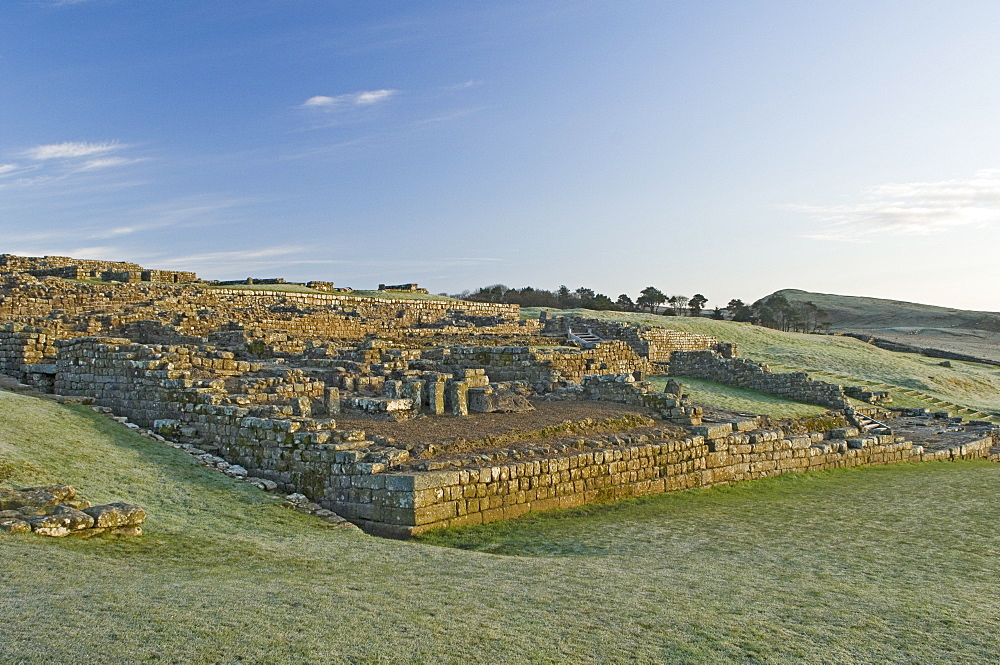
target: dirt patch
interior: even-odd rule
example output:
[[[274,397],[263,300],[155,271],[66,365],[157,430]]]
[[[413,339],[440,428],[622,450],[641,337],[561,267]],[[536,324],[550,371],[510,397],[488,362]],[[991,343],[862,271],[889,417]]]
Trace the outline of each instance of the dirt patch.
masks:
[[[922,445],[929,451],[939,450],[980,440],[991,434],[992,426],[976,426],[967,424],[950,422],[945,419],[903,417],[891,419],[885,421],[892,429],[894,434],[904,437],[917,445]]]
[[[515,430],[534,431],[568,421],[580,421],[585,419],[602,420],[619,417],[632,413],[653,417],[657,416],[651,409],[608,402],[590,401],[553,401],[531,398],[530,402],[535,406],[535,411],[513,414],[498,413],[476,414],[461,417],[451,416],[423,416],[400,422],[379,421],[352,414],[342,414],[337,419],[338,429],[362,429],[370,436],[382,436],[391,437],[401,444],[446,444],[461,439],[468,441],[507,434]]]
[[[412,456],[411,460],[393,469],[401,471],[426,470],[487,466],[507,462],[553,457],[581,450],[640,444],[652,440],[663,440],[684,437],[686,430],[654,418],[655,413],[650,409],[607,402],[585,401],[554,401],[532,399],[536,411],[516,414],[477,414],[466,417],[420,417],[402,422],[373,421],[362,418],[339,418],[338,426],[365,430],[369,436],[392,437],[394,446],[408,450]]]

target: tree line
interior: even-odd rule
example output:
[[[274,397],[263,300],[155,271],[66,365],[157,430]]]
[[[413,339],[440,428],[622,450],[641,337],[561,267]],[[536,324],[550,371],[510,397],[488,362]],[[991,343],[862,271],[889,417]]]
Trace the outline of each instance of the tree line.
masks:
[[[573,290],[564,285],[553,291],[531,287],[511,288],[501,283],[470,290],[451,296],[459,299],[480,302],[518,304],[523,307],[547,307],[561,309],[587,309],[607,311],[647,312],[670,316],[705,316],[708,299],[699,292],[690,297],[682,295],[668,295],[654,286],[645,287],[634,300],[627,294],[621,294],[615,299],[586,287]],[[829,330],[830,320],[828,313],[811,302],[790,303],[785,296],[774,294],[748,305],[739,299],[731,299],[725,307],[717,307],[708,314],[712,319],[745,322],[785,331],[819,332]]]
[[[670,315],[700,316],[707,300],[705,296],[697,294],[691,297],[680,295],[667,296],[654,287],[646,287],[634,301],[628,294],[621,294],[615,299],[586,287],[571,290],[564,284],[554,291],[531,287],[511,288],[501,283],[470,291],[466,291],[452,296],[460,299],[481,302],[518,304],[524,307],[549,307],[563,309],[579,308],[609,311],[647,311]]]

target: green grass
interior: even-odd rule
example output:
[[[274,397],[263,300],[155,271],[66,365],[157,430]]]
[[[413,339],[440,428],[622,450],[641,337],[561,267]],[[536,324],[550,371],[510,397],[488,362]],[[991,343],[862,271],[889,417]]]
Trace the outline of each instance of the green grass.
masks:
[[[587,310],[550,311],[554,314],[576,315],[650,325],[715,336],[721,341],[737,343],[742,357],[769,364],[773,371],[795,371],[826,372],[843,377],[845,382],[857,383],[868,381],[890,386],[895,397],[898,391],[913,390],[933,398],[995,414],[1000,414],[1000,368],[974,363],[952,361],[952,367],[941,367],[941,360],[914,354],[890,352],[849,337],[788,333],[749,324],[703,318],[669,317],[641,313],[599,312]],[[539,309],[522,309],[522,317],[537,317]]]
[[[996,522],[1000,465],[983,463],[935,463],[809,474],[530,517],[526,520],[430,535],[425,543],[395,542],[330,528],[320,521],[279,507],[277,498],[198,466],[185,454],[137,435],[87,410],[0,391],[0,485],[69,482],[94,501],[131,500],[150,514],[143,538],[45,539],[27,534],[0,537],[0,663],[671,663],[825,663],[943,662],[988,663],[1000,661],[1000,636],[993,628],[1000,614],[1000,582],[995,574],[1000,545]]]
[[[660,375],[648,377],[657,390],[662,390],[667,381],[672,378],[682,383],[684,391],[694,403],[714,406],[738,412],[766,415],[777,419],[810,417],[825,414],[828,408],[787,399],[777,396],[700,379],[680,377],[669,377]]]

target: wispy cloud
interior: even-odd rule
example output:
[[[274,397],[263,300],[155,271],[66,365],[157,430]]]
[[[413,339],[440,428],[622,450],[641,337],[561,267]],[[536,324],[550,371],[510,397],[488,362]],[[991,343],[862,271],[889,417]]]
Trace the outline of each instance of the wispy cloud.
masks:
[[[320,95],[311,97],[304,102],[300,107],[326,110],[331,110],[355,107],[371,106],[387,100],[397,94],[398,90],[384,89],[378,90],[362,91],[335,96]]]
[[[65,142],[63,143],[40,145],[24,151],[23,156],[29,159],[40,161],[56,159],[70,159],[114,152],[126,146],[113,142],[90,143],[86,142]]]
[[[928,235],[959,227],[982,227],[1000,224],[1000,169],[988,169],[977,172],[971,179],[930,182],[894,183],[877,186],[865,190],[861,201],[853,204],[832,206],[800,205],[788,205],[787,209],[807,214],[823,224],[824,229],[805,237],[822,240],[839,240],[856,242],[870,236],[886,234]]]
[[[148,158],[129,156],[127,152],[131,146],[115,141],[92,142],[78,141],[42,144],[10,154],[20,162],[0,165],[0,178],[4,179],[1,189],[26,188],[38,189],[43,186],[64,186],[86,182],[95,183],[94,178],[79,180],[85,174],[144,161]],[[103,179],[102,186],[109,186],[107,180]]]
[[[92,160],[88,160],[79,167],[80,170],[95,170],[125,165],[145,161],[145,158],[106,157]]]
[[[461,90],[482,85],[484,81],[471,79],[461,83],[444,87],[443,90],[454,91]]]
[[[412,124],[416,126],[445,123],[460,119],[481,111],[484,107],[475,107],[473,108],[464,108],[442,113],[434,116],[414,121]]]
[[[167,267],[185,266],[230,267],[235,266],[254,266],[259,267],[274,263],[273,258],[302,252],[304,248],[289,246],[273,246],[264,248],[243,250],[223,251],[194,254],[159,259],[158,264]]]
[[[92,230],[85,236],[90,239],[110,238],[167,228],[171,229],[210,226],[227,222],[232,215],[228,212],[247,202],[235,199],[206,200],[192,200],[172,201],[147,209],[131,211],[130,216],[140,221],[95,231]]]

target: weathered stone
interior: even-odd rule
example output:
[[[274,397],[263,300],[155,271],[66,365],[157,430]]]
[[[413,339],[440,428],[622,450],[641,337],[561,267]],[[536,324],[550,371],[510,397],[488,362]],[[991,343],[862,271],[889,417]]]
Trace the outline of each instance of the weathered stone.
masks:
[[[44,492],[55,496],[59,503],[74,499],[77,495],[76,491],[72,486],[66,485],[53,485],[49,486],[23,488],[19,489],[20,492]]]
[[[94,527],[109,527],[132,526],[143,523],[146,518],[146,513],[142,508],[129,504],[116,502],[110,504],[93,506],[82,511],[95,520]]]
[[[31,525],[33,530],[44,535],[64,535],[61,530],[73,531],[93,527],[95,521],[93,517],[87,514],[69,507],[56,506],[53,512],[47,515],[40,515],[26,516],[25,520]]]
[[[26,533],[31,531],[31,525],[26,521],[12,517],[0,517],[0,531],[8,533]]]
[[[470,413],[492,413],[496,412],[513,413],[534,411],[535,407],[523,396],[516,393],[487,390],[480,388],[474,388],[469,391],[468,398],[468,407]]]
[[[0,510],[16,509],[25,506],[49,506],[57,504],[59,499],[56,495],[50,492],[40,489],[28,488],[30,489],[17,490],[0,488]]]

